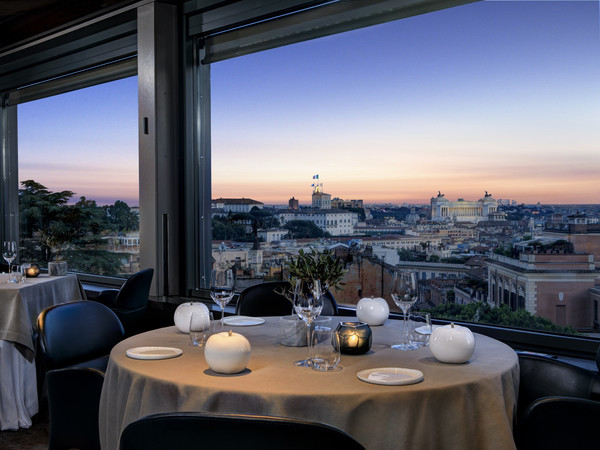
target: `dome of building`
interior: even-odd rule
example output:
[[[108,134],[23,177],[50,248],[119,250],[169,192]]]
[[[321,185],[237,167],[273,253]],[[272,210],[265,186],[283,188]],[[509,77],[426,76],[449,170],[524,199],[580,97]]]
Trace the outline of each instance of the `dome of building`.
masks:
[[[414,208],[411,208],[411,212],[406,216],[405,221],[407,223],[413,224],[417,223],[420,219],[420,216],[416,213]]]

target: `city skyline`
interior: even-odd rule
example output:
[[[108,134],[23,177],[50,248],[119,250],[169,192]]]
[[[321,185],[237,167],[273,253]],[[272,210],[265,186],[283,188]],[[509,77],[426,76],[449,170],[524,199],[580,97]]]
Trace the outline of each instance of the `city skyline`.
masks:
[[[366,203],[425,204],[440,190],[452,199],[478,200],[486,190],[496,198],[511,198],[520,203],[599,204],[600,132],[600,78],[598,2],[513,2],[486,1],[466,5],[219,62],[211,66],[213,197],[250,197],[267,204],[285,204],[292,196],[310,205],[312,175],[319,172],[326,193],[345,199],[360,198]],[[54,190],[68,189],[92,199],[103,197],[108,202],[137,198],[137,123],[137,88],[136,78],[115,82],[117,95],[106,95],[102,85],[84,102],[69,104],[68,110],[81,119],[68,130],[83,130],[85,124],[96,124],[95,131],[89,131],[85,150],[47,148],[48,163],[40,159],[38,148],[66,140],[62,135],[55,138],[51,131],[62,128],[59,120],[26,129],[30,120],[46,107],[20,105],[20,133],[21,180],[32,178]],[[117,103],[98,109],[103,118],[90,118],[89,105],[112,99]],[[80,169],[88,166],[90,154],[102,154],[101,160],[94,160],[97,178]],[[118,171],[115,191],[110,193],[105,173]],[[101,127],[111,133],[98,133],[97,124],[109,116],[116,122]],[[70,167],[79,179],[62,170]]]

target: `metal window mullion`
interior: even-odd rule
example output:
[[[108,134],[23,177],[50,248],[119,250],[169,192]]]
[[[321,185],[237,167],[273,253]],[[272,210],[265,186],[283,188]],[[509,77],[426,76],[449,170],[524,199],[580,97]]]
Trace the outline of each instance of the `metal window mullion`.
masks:
[[[61,94],[120,79],[137,75],[137,62],[136,55],[113,63],[74,74],[20,89],[10,92],[9,99],[9,105],[19,104]]]
[[[189,292],[197,292],[208,287],[212,256],[211,177],[211,132],[210,73],[210,66],[199,63],[204,56],[205,48],[201,40],[194,38],[187,45],[188,61],[186,69],[187,100],[186,143],[186,203],[187,207],[186,232],[188,242],[194,242],[187,256],[187,287]]]
[[[0,99],[0,135],[1,139],[0,146],[0,172],[1,176],[0,185],[0,197],[1,201],[0,212],[2,219],[0,234],[3,241],[6,240],[19,241],[19,220],[18,197],[18,163],[17,140],[17,110],[16,106],[8,106],[8,94],[3,93]]]
[[[480,0],[354,0],[352,1],[329,2],[321,6],[301,10],[295,13],[289,13],[282,16],[211,35],[205,35],[208,51],[203,63],[210,63],[269,49],[357,29],[473,2]]]

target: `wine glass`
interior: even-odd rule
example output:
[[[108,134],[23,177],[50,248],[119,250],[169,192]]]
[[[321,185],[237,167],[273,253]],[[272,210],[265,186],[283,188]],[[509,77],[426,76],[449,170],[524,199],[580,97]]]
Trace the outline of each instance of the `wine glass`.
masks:
[[[2,252],[3,258],[7,261],[9,268],[9,273],[10,271],[10,266],[12,262],[16,257],[17,255],[17,251],[16,242],[14,241],[4,241],[3,244],[3,254]]]
[[[225,307],[233,297],[234,293],[234,285],[233,270],[222,267],[217,267],[211,271],[210,294],[213,301],[221,307],[221,327],[224,327],[224,309]]]
[[[401,350],[412,350],[418,348],[418,344],[411,342],[409,338],[408,321],[408,314],[410,309],[418,298],[417,281],[415,272],[395,272],[393,279],[391,296],[396,305],[403,311],[404,319],[404,325],[403,342],[399,344],[395,344],[390,347]]]
[[[297,366],[308,367],[312,367],[311,352],[311,326],[314,321],[320,314],[323,308],[323,293],[320,280],[302,280],[298,279],[294,290],[293,301],[295,311],[302,320],[306,323],[308,358],[304,360],[294,362]]]

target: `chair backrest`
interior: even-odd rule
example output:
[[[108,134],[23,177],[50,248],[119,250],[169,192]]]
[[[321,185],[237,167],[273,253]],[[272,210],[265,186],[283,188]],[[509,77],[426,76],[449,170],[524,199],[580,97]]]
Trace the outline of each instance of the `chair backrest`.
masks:
[[[47,375],[49,418],[49,449],[69,449],[74,448],[88,450],[100,450],[99,430],[98,426],[100,399],[104,378],[104,372],[91,368],[73,367],[62,369],[50,370]]]
[[[355,450],[364,449],[359,443],[346,433],[334,427],[310,421],[276,417],[248,415],[191,412],[187,413],[164,413],[147,416],[129,424],[123,431],[120,438],[120,450],[142,450],[206,448],[212,450],[237,448],[247,450],[262,449],[306,450],[307,446],[312,450],[329,450],[336,449]]]
[[[290,284],[286,281],[280,282],[267,282],[248,287],[240,295],[236,307],[236,314],[240,315],[257,316],[282,316],[291,314],[293,309],[291,302],[279,293],[289,289]],[[324,297],[324,306],[321,315],[328,316],[334,316],[338,314],[337,304],[332,294],[328,290]]]
[[[124,333],[123,326],[115,313],[105,306],[96,302],[84,300],[55,305],[46,309],[40,313],[37,320],[40,348],[47,371],[48,370],[66,367],[108,355],[113,347],[123,339]]]
[[[597,373],[568,363],[556,360],[546,356],[526,353],[519,353],[520,377],[519,398],[518,405],[519,417],[534,400],[544,397],[555,396],[562,396],[588,399],[595,388],[600,379]]]
[[[116,306],[120,309],[136,309],[141,308],[147,305],[150,288],[152,282],[154,270],[153,268],[149,268],[137,272],[127,279],[120,289],[116,299]]]
[[[598,436],[597,427],[600,422],[600,402],[591,400],[567,397],[546,397],[534,401],[525,411],[515,433],[517,448],[522,449],[535,449],[554,450],[598,448]]]
[[[290,287],[288,282],[265,282],[247,288],[242,291],[239,297],[236,307],[236,314],[240,315],[257,316],[280,316],[292,314],[292,303],[278,292],[283,292]]]

